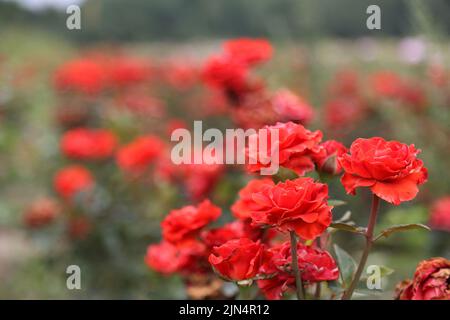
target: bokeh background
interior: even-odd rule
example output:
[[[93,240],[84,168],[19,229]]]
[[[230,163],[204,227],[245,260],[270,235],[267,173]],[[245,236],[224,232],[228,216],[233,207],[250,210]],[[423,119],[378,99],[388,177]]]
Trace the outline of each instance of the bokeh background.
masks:
[[[270,40],[275,50],[273,58],[255,71],[271,90],[286,88],[307,100],[314,110],[314,118],[308,127],[322,130],[326,139],[337,139],[349,146],[356,137],[380,136],[414,144],[422,150],[421,157],[429,171],[429,179],[415,200],[397,207],[382,205],[379,228],[393,224],[429,223],[435,201],[450,195],[450,40],[450,3],[445,0],[339,0],[127,0],[97,0],[79,1],[82,14],[81,30],[67,30],[65,8],[71,1],[0,1],[0,299],[45,298],[122,298],[129,299],[186,298],[182,278],[175,276],[163,276],[148,269],[144,262],[146,247],[160,240],[159,223],[169,210],[196,201],[196,197],[207,195],[224,210],[223,222],[231,219],[229,209],[238,191],[250,179],[237,167],[195,173],[198,179],[183,176],[181,182],[158,178],[139,180],[128,176],[113,157],[102,162],[84,163],[95,175],[96,185],[94,195],[80,196],[69,206],[54,189],[53,180],[58,169],[78,162],[68,158],[60,150],[61,135],[70,128],[85,125],[108,129],[116,134],[122,146],[139,136],[150,133],[169,143],[169,129],[179,126],[191,126],[193,120],[204,120],[210,127],[229,128],[237,125],[223,101],[211,95],[198,76],[203,62],[212,54],[219,52],[222,40],[239,37],[263,37]],[[383,291],[368,292],[366,298],[391,298],[395,282],[412,276],[418,261],[435,256],[450,257],[449,230],[438,226],[430,232],[420,231],[395,235],[377,244],[368,262],[396,270],[383,280]],[[67,63],[79,59],[123,63],[125,75],[117,86],[94,95],[68,92],[55,83],[55,74]],[[362,226],[366,223],[370,196],[363,192],[357,197],[346,196],[337,178],[329,181],[332,197],[349,203],[333,211],[337,218],[351,208],[353,219]],[[67,290],[65,268],[73,263],[82,268],[82,290]],[[382,30],[366,29],[366,7],[378,3],[382,13]],[[359,255],[363,242],[352,235],[337,233],[336,242],[355,256]],[[59,215],[42,224],[30,222],[30,216],[37,212],[57,211]],[[149,67],[150,76],[141,70]]]

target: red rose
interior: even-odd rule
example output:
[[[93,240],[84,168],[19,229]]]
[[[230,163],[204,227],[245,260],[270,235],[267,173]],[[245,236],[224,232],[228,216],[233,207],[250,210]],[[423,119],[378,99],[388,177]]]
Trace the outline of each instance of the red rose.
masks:
[[[314,157],[314,161],[316,165],[318,171],[326,173],[335,175],[339,174],[342,170],[342,168],[337,158],[344,154],[348,151],[346,147],[341,143],[337,141],[333,140],[328,140],[320,145],[324,152],[320,152]]]
[[[263,225],[274,226],[283,232],[290,231],[294,231],[302,238],[306,240],[315,238],[325,231],[330,224],[332,216],[331,211],[332,207],[327,204],[328,194],[328,188],[326,184],[317,183],[311,178],[298,178],[298,179],[281,182],[275,185],[262,185],[260,189],[254,192],[252,196],[253,200],[251,218],[255,225]]]
[[[208,200],[205,200],[197,206],[186,206],[180,209],[172,210],[161,224],[164,239],[169,242],[182,245],[187,243],[191,243],[199,234],[202,228],[219,217],[221,213],[221,209],[215,206]]]
[[[439,257],[423,261],[418,265],[412,281],[404,284],[401,288],[398,288],[397,293],[398,294],[397,298],[401,300],[450,300],[450,261],[444,258]]]
[[[260,269],[262,273],[270,278],[258,281],[258,285],[261,290],[268,299],[280,299],[285,291],[295,288],[295,279],[294,274],[291,268],[292,260],[290,242],[286,242],[282,244],[269,249],[269,257]],[[336,280],[339,276],[339,271],[336,263],[330,254],[326,251],[299,243],[297,249],[299,270],[301,271],[302,280],[308,283]]]
[[[121,148],[117,153],[117,165],[123,170],[127,172],[139,174],[143,173],[151,163],[155,161],[162,152],[164,148],[164,144],[158,137],[149,135],[136,138],[135,140]]]
[[[251,212],[260,206],[254,202],[251,195],[261,189],[260,188],[264,185],[274,186],[274,182],[268,178],[264,179],[256,180],[251,180],[246,186],[239,191],[239,199],[231,206],[231,210],[234,216],[239,219],[249,219],[251,216]]]
[[[209,247],[213,247],[222,245],[228,241],[245,237],[245,231],[243,222],[238,220],[230,223],[228,223],[221,227],[205,231],[202,232],[201,237],[204,243]]]
[[[49,224],[54,221],[61,212],[61,208],[59,204],[55,201],[49,198],[42,198],[33,202],[26,210],[23,217],[25,223],[28,227],[33,228],[38,228]]]
[[[188,246],[181,248],[163,240],[162,243],[151,245],[147,248],[147,253],[145,257],[145,262],[149,268],[164,274],[170,274],[178,272],[185,274],[198,273],[203,273],[210,267],[206,260],[205,246],[199,242],[195,242]]]
[[[426,181],[427,177],[427,171],[421,160],[417,159],[420,150],[415,149],[414,145],[409,146],[396,141],[387,141],[378,137],[367,139],[359,138],[352,143],[350,150],[350,154],[344,154],[338,159],[345,172],[341,180],[348,194],[355,194],[358,187],[369,187],[374,194],[386,201],[397,205],[404,201],[413,200],[418,192],[418,186]]]
[[[264,247],[259,241],[255,242],[246,238],[240,238],[242,239],[231,240],[220,246],[214,247],[209,259],[210,263],[218,273],[225,278],[236,281],[251,279],[256,276],[263,261]]]
[[[432,228],[445,231],[450,232],[450,196],[448,196],[440,199],[435,202],[431,210],[430,224]]]
[[[271,99],[271,102],[275,111],[279,116],[281,121],[293,121],[298,122],[304,125],[308,124],[312,120],[313,116],[313,110],[311,106],[303,99],[287,89],[282,89],[277,91]]]
[[[357,96],[346,96],[344,97],[339,97],[331,99],[327,101],[324,107],[325,117],[325,121],[326,125],[330,130],[343,132],[351,131],[351,129],[355,127],[355,125],[363,121],[367,114],[367,108],[363,100]]]
[[[206,63],[202,71],[202,77],[206,84],[214,88],[218,88],[225,91],[230,92],[236,95],[240,95],[248,90],[248,69],[246,64],[241,61],[229,57],[219,56],[212,56]]]
[[[61,195],[64,199],[70,199],[77,193],[93,187],[94,181],[92,176],[90,172],[85,168],[81,166],[77,165],[73,165],[64,168],[58,171],[55,176],[54,181],[54,187],[57,193]]]
[[[263,168],[269,167],[271,162],[267,160],[272,159],[271,150],[276,147],[271,145],[271,135],[278,133],[278,139],[276,142],[278,146],[279,158],[279,164],[280,166],[294,170],[297,174],[302,175],[306,172],[314,169],[314,164],[311,158],[321,152],[319,145],[322,138],[322,132],[318,131],[312,132],[306,129],[301,125],[292,122],[284,123],[279,123],[272,126],[266,126],[263,128],[268,130],[267,139],[267,150],[251,150],[246,147],[246,155],[248,156],[247,167],[250,172],[255,172],[259,171]],[[268,164],[263,164],[263,162],[268,162]],[[251,164],[255,162],[257,164]]]
[[[269,41],[262,39],[241,38],[230,40],[224,43],[224,49],[225,53],[234,59],[245,63],[249,65],[254,65],[268,60],[272,57],[273,49]]]
[[[55,74],[55,85],[58,90],[69,90],[85,94],[97,94],[105,87],[105,73],[100,63],[92,59],[84,58],[70,61],[59,67]]]
[[[94,160],[103,159],[111,156],[116,145],[116,139],[112,132],[105,130],[96,130],[84,128],[78,128],[66,132],[61,139],[61,148],[63,153],[70,158],[79,159]]]

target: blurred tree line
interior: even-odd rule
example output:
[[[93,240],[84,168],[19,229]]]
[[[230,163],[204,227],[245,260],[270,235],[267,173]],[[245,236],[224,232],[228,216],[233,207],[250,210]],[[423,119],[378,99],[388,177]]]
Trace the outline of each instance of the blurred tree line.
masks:
[[[89,0],[82,6],[82,31],[68,31],[65,26],[66,13],[50,10],[30,12],[20,8],[17,4],[9,2],[0,2],[0,28],[18,25],[31,25],[63,34],[83,42],[87,41],[108,40],[126,41],[161,40],[243,36],[261,36],[280,39],[288,39],[305,38],[316,35],[347,37],[354,37],[368,35],[399,36],[414,32],[414,5],[417,1],[405,0],[232,0]],[[441,32],[448,34],[450,30],[450,0],[420,0],[422,8],[424,4],[434,19],[440,23]],[[366,28],[366,8],[372,4],[380,5],[382,14],[382,31],[371,31]]]

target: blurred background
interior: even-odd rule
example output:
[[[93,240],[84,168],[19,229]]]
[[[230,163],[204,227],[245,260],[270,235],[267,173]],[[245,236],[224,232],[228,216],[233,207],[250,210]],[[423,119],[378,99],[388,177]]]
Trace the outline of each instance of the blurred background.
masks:
[[[392,224],[423,223],[432,225],[432,232],[419,231],[395,235],[377,244],[368,262],[396,270],[383,280],[383,291],[369,292],[361,298],[390,299],[396,282],[412,276],[418,261],[435,256],[450,257],[450,170],[450,2],[446,0],[213,0],[78,0],[2,0],[0,4],[0,299],[44,298],[117,298],[132,299],[187,298],[183,279],[178,275],[168,276],[149,270],[143,261],[147,246],[160,240],[160,222],[170,210],[208,197],[224,211],[221,222],[231,221],[230,206],[250,177],[239,167],[170,168],[162,151],[170,145],[170,131],[179,127],[191,127],[194,120],[201,120],[215,128],[258,127],[278,119],[263,107],[271,97],[257,100],[248,112],[237,113],[222,94],[207,86],[201,75],[205,61],[211,56],[220,53],[223,40],[242,37],[267,38],[275,48],[272,59],[252,71],[270,94],[284,88],[308,102],[313,115],[304,121],[308,128],[322,130],[326,139],[337,139],[349,147],[354,138],[376,136],[414,144],[422,150],[421,157],[429,171],[429,179],[415,200],[397,207],[382,205],[379,229]],[[104,154],[92,156],[71,151],[66,134],[81,126],[107,131],[115,137],[105,141]],[[370,195],[361,191],[358,197],[347,196],[337,178],[329,179],[331,197],[348,202],[332,212],[338,218],[351,208],[352,219],[362,226],[366,224]],[[66,266],[77,264],[82,268],[82,290],[68,290],[66,286]],[[350,234],[336,233],[336,242],[357,258],[363,242]],[[66,29],[67,6],[75,3],[81,7],[81,30]],[[366,8],[373,3],[381,7],[381,30],[368,30]],[[150,134],[149,149],[143,159],[135,160],[133,153]],[[57,176],[65,169],[73,169],[65,177]],[[82,136],[74,144],[87,144]]]

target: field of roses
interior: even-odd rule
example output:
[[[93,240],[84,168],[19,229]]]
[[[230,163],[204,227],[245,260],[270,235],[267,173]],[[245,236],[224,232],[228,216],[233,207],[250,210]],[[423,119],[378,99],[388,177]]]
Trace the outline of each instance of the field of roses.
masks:
[[[313,44],[299,42],[283,43],[261,38],[239,38],[193,43],[76,46],[37,32],[3,32],[0,51],[0,299],[22,298],[229,299],[392,299],[411,300],[450,299],[450,91],[449,44],[418,37],[398,39],[323,40]],[[258,158],[255,164],[173,164],[171,133],[180,128],[191,130],[196,120],[203,120],[203,129],[267,129],[269,133],[278,132],[279,172],[273,175],[260,175],[267,164]],[[66,267],[76,264],[81,270],[81,289],[68,290]],[[192,144],[192,154],[202,152],[201,146]]]

